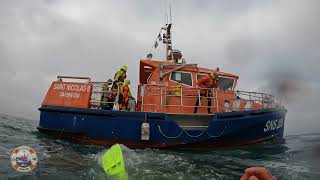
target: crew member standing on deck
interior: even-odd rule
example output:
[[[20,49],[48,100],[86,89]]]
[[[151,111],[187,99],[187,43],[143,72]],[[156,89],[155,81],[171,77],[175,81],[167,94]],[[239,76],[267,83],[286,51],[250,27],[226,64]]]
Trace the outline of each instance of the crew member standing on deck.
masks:
[[[200,97],[205,97],[207,100],[208,98],[208,113],[211,114],[210,107],[211,109],[211,105],[212,89],[214,88],[218,88],[218,76],[216,72],[214,72],[202,77],[198,80],[198,87],[201,88],[200,91]],[[200,98],[197,98],[197,100],[195,106],[194,113],[197,113]]]
[[[119,101],[120,95],[120,87],[121,87],[123,83],[126,78],[126,73],[128,69],[127,66],[123,65],[119,68],[121,69],[114,74],[114,79],[111,90],[112,90],[112,98],[114,101],[113,109],[117,110],[121,109],[120,108],[121,101]]]
[[[118,91],[118,87],[120,87],[123,83],[126,78],[126,73],[128,69],[127,66],[123,65],[119,68],[121,69],[114,74],[114,79],[112,87],[112,95],[113,97],[117,96]]]
[[[117,82],[121,82],[123,83],[126,78],[126,73],[128,69],[129,68],[125,65],[123,65],[119,68],[121,69],[115,73],[114,78],[114,82],[119,83]]]
[[[119,100],[121,103],[121,109],[124,110],[128,110],[128,106],[129,98],[131,97],[131,93],[129,85],[130,85],[130,80],[125,80],[122,86],[121,85],[120,94]]]
[[[110,79],[108,79],[105,84],[104,82],[103,92],[104,90],[102,98],[104,103],[101,104],[101,108],[104,109],[112,110],[110,109],[112,109],[114,100],[112,96],[112,91],[111,87],[113,83],[114,82]]]

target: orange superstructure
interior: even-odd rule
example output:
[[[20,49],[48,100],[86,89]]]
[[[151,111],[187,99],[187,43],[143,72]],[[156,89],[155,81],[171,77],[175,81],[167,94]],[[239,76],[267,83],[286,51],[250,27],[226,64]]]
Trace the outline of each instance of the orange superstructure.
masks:
[[[215,70],[200,67],[196,64],[176,63],[172,61],[144,60],[140,60],[140,83],[138,87],[137,110],[140,111],[174,113],[192,113],[195,107],[195,103],[200,96],[199,95],[201,88],[197,87],[198,80],[203,76],[213,72],[217,72],[219,80],[218,88],[210,89],[213,93],[212,98],[211,112],[232,111],[235,109],[240,110],[244,110],[245,106],[250,103],[250,108],[256,107],[257,108],[261,107],[261,105],[239,98],[237,94],[234,90],[236,86],[239,77],[236,75]],[[207,113],[206,109],[208,108],[205,99],[201,97],[198,113]]]

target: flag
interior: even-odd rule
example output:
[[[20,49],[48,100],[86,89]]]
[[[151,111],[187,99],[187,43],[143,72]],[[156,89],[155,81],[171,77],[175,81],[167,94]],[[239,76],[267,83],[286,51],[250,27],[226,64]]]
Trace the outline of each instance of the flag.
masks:
[[[147,59],[152,59],[153,56],[150,52],[147,56]]]
[[[158,44],[157,40],[154,45],[154,48],[157,48]]]
[[[158,36],[158,40],[161,41],[162,41],[161,34],[159,32]]]

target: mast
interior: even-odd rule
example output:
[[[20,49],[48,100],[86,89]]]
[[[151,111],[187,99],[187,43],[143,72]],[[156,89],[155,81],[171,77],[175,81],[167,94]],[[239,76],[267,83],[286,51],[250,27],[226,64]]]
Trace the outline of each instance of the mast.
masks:
[[[169,11],[170,19],[170,23],[168,23],[167,14],[167,13],[165,14],[166,18],[165,30],[165,34],[163,34],[163,43],[165,44],[166,48],[166,60],[171,60],[173,59],[172,48],[172,38],[171,40],[172,34],[171,29],[172,25],[172,21],[171,6],[171,2],[170,4],[170,13]],[[165,7],[165,11],[166,13],[166,8],[168,7]]]
[[[169,8],[169,15],[168,17],[167,6],[167,1],[165,0],[165,26],[161,28],[157,38],[156,38],[155,42],[151,48],[149,54],[147,54],[147,59],[151,60],[153,56],[152,51],[156,49],[158,46],[158,42],[162,41],[162,42],[165,46],[165,60],[168,61],[174,61],[176,62],[174,53],[172,46],[172,30],[171,32],[172,24],[172,16],[171,3],[170,1]],[[181,55],[180,51],[179,52]]]
[[[163,42],[165,43],[166,47],[166,60],[172,60],[172,48],[171,31],[172,24],[170,23],[168,24],[166,24],[166,31],[163,38]]]

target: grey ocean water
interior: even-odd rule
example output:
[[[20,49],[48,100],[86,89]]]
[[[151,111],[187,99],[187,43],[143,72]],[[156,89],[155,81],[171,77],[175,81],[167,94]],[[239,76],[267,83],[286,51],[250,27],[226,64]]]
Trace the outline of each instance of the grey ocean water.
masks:
[[[244,169],[251,166],[263,166],[267,168],[279,179],[320,179],[320,134],[306,134],[304,135],[296,135],[286,136],[284,140],[280,140],[238,148],[230,149],[204,151],[166,150],[154,150],[150,149],[140,150],[132,150],[123,146],[126,163],[126,167],[129,175],[129,179],[173,179],[177,180],[182,179],[239,179]],[[53,179],[57,180],[66,179],[90,179],[94,180],[107,179],[104,175],[99,165],[98,160],[101,154],[105,149],[104,147],[89,145],[81,145],[63,140],[59,140],[39,133],[36,128],[38,122],[36,121],[5,115],[0,115],[0,179]],[[27,145],[33,148],[38,152],[39,162],[38,168],[31,174],[25,175],[16,173],[11,167],[10,162],[10,150],[20,145]]]

